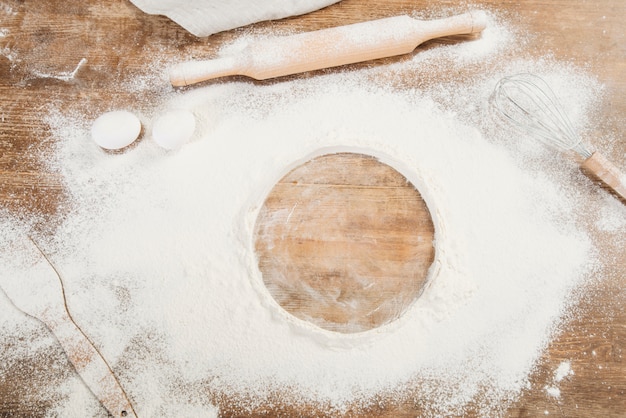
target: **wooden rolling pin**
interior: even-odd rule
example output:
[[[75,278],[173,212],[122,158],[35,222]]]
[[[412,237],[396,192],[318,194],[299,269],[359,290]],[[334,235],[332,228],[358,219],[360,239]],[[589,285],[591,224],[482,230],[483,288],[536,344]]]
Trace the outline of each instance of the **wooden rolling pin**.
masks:
[[[237,54],[210,60],[185,62],[177,64],[170,69],[170,80],[173,86],[184,86],[215,78],[232,75],[242,75],[261,80],[293,74],[409,53],[422,43],[431,39],[446,36],[481,32],[486,26],[487,18],[485,13],[479,10],[467,13],[438,20],[422,21],[404,15],[288,36],[254,40]]]

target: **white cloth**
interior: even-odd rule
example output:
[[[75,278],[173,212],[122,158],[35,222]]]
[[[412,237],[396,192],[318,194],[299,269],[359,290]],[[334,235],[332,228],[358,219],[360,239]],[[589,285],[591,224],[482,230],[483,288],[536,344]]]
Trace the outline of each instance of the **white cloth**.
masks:
[[[340,1],[338,0],[184,0],[129,0],[145,13],[165,15],[194,35],[200,37],[208,36],[218,32],[235,28],[256,22],[267,20],[278,19],[310,12]]]

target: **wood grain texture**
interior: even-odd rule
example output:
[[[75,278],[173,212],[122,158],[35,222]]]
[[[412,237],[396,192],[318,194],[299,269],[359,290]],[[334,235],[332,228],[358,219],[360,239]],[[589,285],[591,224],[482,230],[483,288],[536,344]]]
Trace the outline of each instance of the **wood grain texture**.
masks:
[[[42,116],[52,107],[64,111],[80,108],[81,112],[95,116],[110,109],[125,108],[141,112],[152,108],[163,90],[160,86],[137,93],[120,87],[146,71],[145,64],[157,53],[165,58],[164,64],[151,70],[165,72],[168,63],[192,59],[210,58],[224,42],[234,39],[241,30],[219,33],[207,39],[196,39],[166,18],[146,15],[124,0],[99,1],[91,0],[0,0],[0,97],[0,205],[18,213],[37,214],[51,221],[65,213],[67,203],[58,172],[39,157],[54,145]],[[531,379],[531,385],[514,405],[507,408],[505,415],[512,417],[559,416],[594,417],[623,417],[626,410],[626,365],[622,359],[626,343],[626,249],[615,249],[613,243],[618,237],[599,233],[595,238],[599,252],[611,250],[607,267],[597,275],[607,278],[587,285],[581,299],[579,313],[564,324],[559,335],[547,348]],[[626,35],[623,24],[626,13],[626,2],[613,0],[584,1],[546,0],[476,0],[473,5],[497,11],[535,36],[512,53],[510,57],[550,55],[583,67],[605,84],[605,94],[597,111],[608,123],[590,132],[596,145],[607,147],[608,158],[623,169],[626,147],[622,133],[626,111]],[[308,15],[253,25],[257,31],[272,30],[290,32],[313,30],[418,11],[465,11],[465,6],[450,0],[344,0],[339,3]],[[42,416],[51,403],[41,401],[46,386],[41,382],[57,383],[74,371],[57,349],[45,361],[29,358],[22,364],[12,365],[0,378],[0,417]],[[238,410],[231,399],[222,395],[216,398],[225,416],[316,416],[315,406],[298,411],[280,404],[281,395],[277,394],[275,403],[247,411]],[[391,399],[384,399],[369,411],[348,411],[346,416],[407,417],[420,415],[422,411],[418,401],[395,402]],[[547,397],[544,387],[552,381],[554,370],[564,360],[570,360],[576,375],[560,384],[561,398]],[[484,68],[468,68],[458,72],[432,74],[425,70],[416,75],[425,86],[442,80],[470,78],[473,71],[489,71]],[[28,344],[15,334],[0,337],[0,354]],[[88,61],[72,80],[64,81],[58,77],[72,71],[84,57]],[[399,57],[348,66],[352,69],[403,60]],[[419,47],[415,53],[455,39],[429,41]],[[401,86],[409,81],[393,76],[390,81]],[[288,78],[313,77],[314,72]]]
[[[340,153],[320,156],[294,169],[276,184],[262,207],[255,226],[255,245],[264,282],[271,295],[283,308],[295,316],[325,329],[346,333],[366,331],[397,320],[420,295],[428,278],[428,272],[434,258],[434,226],[428,209],[420,194],[408,180],[393,168],[369,156],[350,153]]]

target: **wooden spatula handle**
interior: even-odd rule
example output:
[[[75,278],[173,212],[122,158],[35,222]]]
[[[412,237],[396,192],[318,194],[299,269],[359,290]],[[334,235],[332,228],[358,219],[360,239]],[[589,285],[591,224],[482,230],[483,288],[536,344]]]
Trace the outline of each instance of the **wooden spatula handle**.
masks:
[[[606,186],[612,190],[626,202],[626,176],[600,153],[594,152],[591,156],[582,163],[581,167],[586,174],[593,179],[601,181]]]
[[[61,345],[82,380],[113,417],[136,417],[135,413],[131,404],[109,366],[94,346],[73,321],[69,315],[69,313],[53,319],[45,318],[44,322],[51,330]]]
[[[287,36],[254,40],[236,55],[215,60],[186,62],[173,66],[170,71],[170,80],[173,86],[182,86],[229,75],[244,75],[260,80],[403,54],[411,52],[420,44],[430,39],[444,36],[475,33],[483,30],[486,25],[486,14],[480,10],[443,19],[424,21],[405,16],[399,16]]]

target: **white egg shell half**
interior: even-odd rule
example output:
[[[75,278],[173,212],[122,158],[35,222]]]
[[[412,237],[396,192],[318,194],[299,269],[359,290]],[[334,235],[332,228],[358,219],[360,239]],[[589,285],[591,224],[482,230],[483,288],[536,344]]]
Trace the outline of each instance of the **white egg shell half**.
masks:
[[[178,148],[187,142],[193,136],[196,126],[196,119],[191,111],[179,109],[181,110],[172,110],[160,116],[155,122],[152,128],[152,136],[156,143],[167,150],[172,150]]]
[[[91,130],[92,139],[101,147],[110,150],[116,150],[121,149],[133,143],[138,137],[141,131],[141,123],[138,117],[132,113],[124,110],[106,112],[96,119],[92,125]]]

